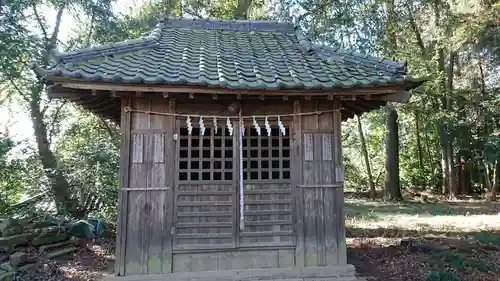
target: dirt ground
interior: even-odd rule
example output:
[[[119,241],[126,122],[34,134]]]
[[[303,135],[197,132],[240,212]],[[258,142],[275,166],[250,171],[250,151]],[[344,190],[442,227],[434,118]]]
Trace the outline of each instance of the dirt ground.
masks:
[[[358,274],[368,280],[391,281],[500,281],[500,205],[471,200],[435,203],[414,201],[399,203],[346,198],[346,234],[348,246],[348,262],[356,267]],[[110,231],[101,241],[65,260],[60,260],[42,267],[36,274],[16,276],[16,281],[60,280],[68,281],[101,280],[107,275],[113,274],[114,260],[114,235]]]

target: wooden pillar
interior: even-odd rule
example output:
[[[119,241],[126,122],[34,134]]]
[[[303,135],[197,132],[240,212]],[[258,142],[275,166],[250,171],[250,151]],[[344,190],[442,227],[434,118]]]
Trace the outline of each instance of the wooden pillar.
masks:
[[[294,122],[295,146],[296,150],[295,155],[296,159],[294,163],[299,175],[293,181],[297,183],[295,192],[296,200],[296,267],[326,266],[340,264],[346,264],[346,253],[344,224],[343,183],[343,170],[341,144],[341,112],[329,112],[318,115],[307,115],[295,118]],[[330,110],[340,108],[338,101],[303,101],[302,104],[294,106],[296,113],[300,109],[304,112]]]
[[[125,191],[129,185],[128,179],[130,154],[130,139],[131,113],[124,111],[126,107],[130,106],[130,97],[122,97],[121,114],[121,123],[120,127],[121,133],[120,161],[119,166],[120,176],[120,180],[118,194],[119,199],[118,206],[118,211],[116,235],[115,266],[115,275],[122,276],[125,274],[125,263],[124,259],[125,253],[125,248],[124,244],[126,232],[127,217],[128,193]]]
[[[333,143],[334,151],[335,183],[339,186],[335,190],[335,202],[334,200],[335,207],[336,219],[338,255],[339,264],[347,264],[346,242],[345,231],[345,215],[344,192],[344,171],[342,145],[342,130],[341,125],[342,119],[340,110],[341,108],[341,103],[339,99],[334,99],[334,109],[339,110],[333,113],[334,142]]]

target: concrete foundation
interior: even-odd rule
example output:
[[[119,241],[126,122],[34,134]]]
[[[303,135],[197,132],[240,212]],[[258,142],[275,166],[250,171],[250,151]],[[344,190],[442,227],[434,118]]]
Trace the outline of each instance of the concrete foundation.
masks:
[[[212,271],[190,272],[182,272],[158,275],[144,275],[117,277],[113,277],[107,278],[107,281],[257,281],[255,280],[264,281],[278,280],[283,281],[363,281],[364,279],[356,277],[354,265],[340,265],[320,267],[292,268],[249,269],[239,270],[224,270]]]

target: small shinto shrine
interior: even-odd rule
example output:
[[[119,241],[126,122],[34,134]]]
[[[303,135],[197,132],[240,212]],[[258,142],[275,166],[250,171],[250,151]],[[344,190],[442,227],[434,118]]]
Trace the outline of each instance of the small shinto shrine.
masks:
[[[68,99],[98,115],[116,121],[121,127],[121,150],[116,262],[116,274],[120,280],[269,280],[273,279],[314,280],[356,280],[354,266],[347,264],[344,222],[343,171],[341,141],[341,121],[383,106],[388,102],[408,102],[410,90],[422,84],[423,80],[408,76],[405,63],[344,51],[312,43],[294,24],[266,21],[235,21],[162,18],[147,37],[56,54],[54,66],[49,69],[36,69],[47,81],[49,97]]]

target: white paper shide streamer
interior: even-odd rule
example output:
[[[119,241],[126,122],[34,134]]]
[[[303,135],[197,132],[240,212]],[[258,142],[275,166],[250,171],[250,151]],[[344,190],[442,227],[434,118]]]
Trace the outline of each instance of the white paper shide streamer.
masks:
[[[199,120],[200,131],[202,136],[204,136],[205,132],[206,129],[203,121],[203,117],[200,117]]]
[[[217,134],[218,130],[217,118],[215,117],[213,117],[213,123],[215,134]]]
[[[230,119],[228,116],[226,124],[227,126],[228,132],[229,130],[229,135],[232,136],[233,134],[233,127]]]
[[[261,135],[261,129],[255,117],[253,117],[253,125],[256,131],[259,136]]]
[[[278,126],[283,136],[287,135],[286,134],[286,129],[283,124],[281,120],[280,121],[280,117],[278,117]]]
[[[265,126],[268,136],[271,136],[271,127],[267,116],[265,119]]]
[[[186,123],[189,136],[190,135],[191,135],[193,127],[192,126],[191,120],[190,116],[187,116]]]

